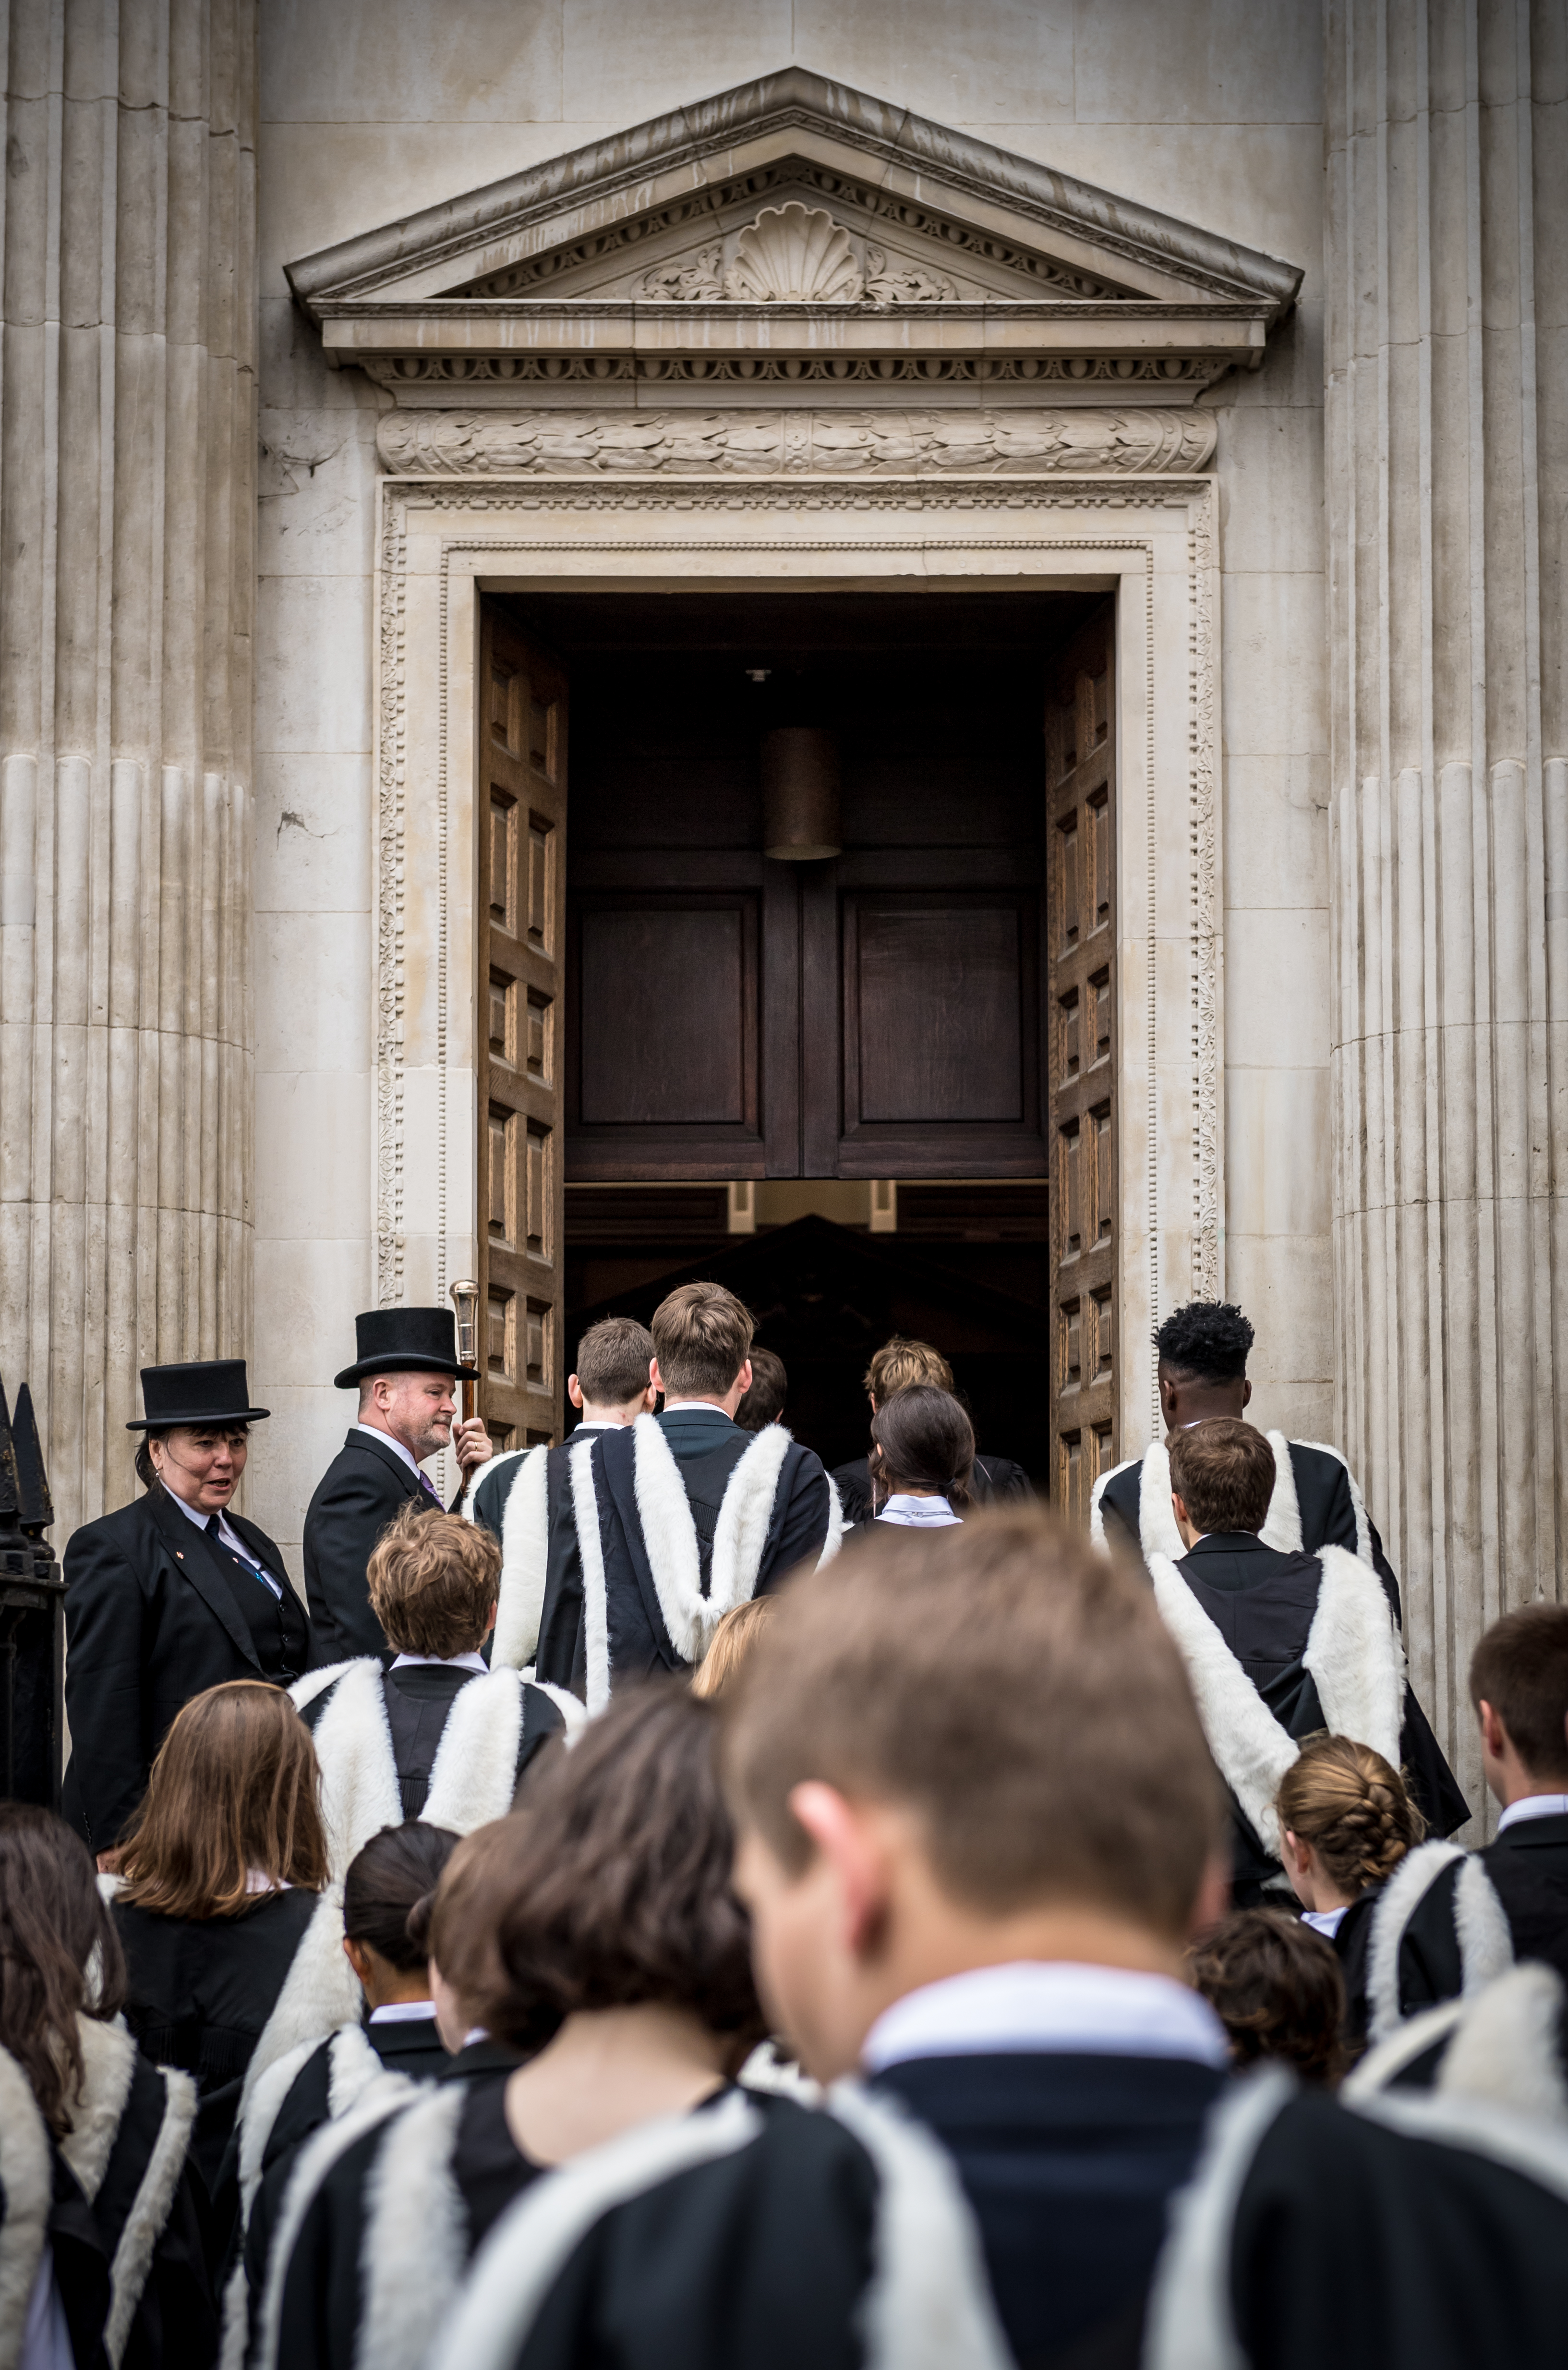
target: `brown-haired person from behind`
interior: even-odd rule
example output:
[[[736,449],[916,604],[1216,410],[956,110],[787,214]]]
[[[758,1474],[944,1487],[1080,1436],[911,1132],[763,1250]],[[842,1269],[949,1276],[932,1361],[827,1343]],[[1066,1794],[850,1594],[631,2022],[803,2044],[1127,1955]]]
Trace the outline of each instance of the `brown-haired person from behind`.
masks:
[[[1389,1885],[1377,1915],[1373,1946],[1382,1969],[1398,1966],[1398,1996],[1390,1981],[1372,1988],[1371,2032],[1379,2042],[1392,2032],[1399,2019],[1425,2006],[1469,1996],[1516,1960],[1542,1962],[1568,1982],[1568,1606],[1539,1603],[1506,1614],[1485,1632],[1472,1653],[1469,1689],[1479,1728],[1483,1776],[1500,1812],[1493,1841],[1468,1855],[1451,1844],[1427,1844],[1413,1853]]]
[[[436,1988],[450,2042],[474,2025],[513,2052],[509,2064],[455,2092],[449,2085],[338,2158],[272,2266],[264,2370],[347,2370],[357,2358],[386,2370],[417,2370],[450,2312],[466,2261],[512,2201],[542,2174],[656,2118],[683,2117],[717,2100],[765,2030],[751,1975],[748,1921],[729,1885],[732,1836],[714,1764],[715,1718],[710,1708],[670,1685],[627,1692],[572,1748],[541,1766],[517,1815],[486,1832],[487,1856],[466,1901],[456,1898],[457,1867],[439,1895],[430,1936]]]
[[[823,2111],[769,2110],[743,2092],[610,2143],[518,2199],[486,2245],[430,2358],[431,2370],[669,2370],[799,2363],[880,2370],[1242,2363],[1262,2370],[1473,2370],[1474,2363],[1555,2361],[1568,2308],[1568,2201],[1550,2133],[1498,2163],[1494,2120],[1456,2100],[1409,2102],[1395,2128],[1274,2068],[1232,2083],[1224,2028],[1183,1979],[1184,1947],[1222,1898],[1222,1801],[1180,1662],[1142,1587],[1034,1515],[989,1513],[958,1529],[885,1532],[784,1593],[726,1717],[725,1778],[738,1830],[737,1886],[750,1904],[760,1989],[778,2028],[819,2078],[863,2069],[865,2086],[836,2083]],[[1193,2204],[1173,2203],[1202,2156]]]
[[[420,1817],[461,1834],[506,1814],[527,1766],[543,1743],[583,1718],[575,1697],[538,1685],[509,1665],[487,1669],[481,1650],[496,1618],[501,1552],[490,1532],[454,1514],[426,1513],[411,1501],[382,1536],[370,1559],[367,1577],[370,1605],[395,1654],[388,1669],[372,1656],[312,1674],[291,1690],[292,1701],[315,1737],[327,1798],[336,1804],[344,1849],[352,1851],[381,1827]]]
[[[750,1352],[753,1381],[737,1408],[734,1421],[739,1428],[754,1434],[772,1423],[782,1421],[786,1405],[788,1386],[787,1372],[782,1359],[775,1352],[753,1343]]]
[[[123,1847],[118,1880],[106,1879],[128,1973],[126,2019],[147,2055],[193,2075],[200,2100],[191,2155],[211,2195],[215,2190],[247,2068],[289,1975],[327,1876],[327,1853],[318,1803],[318,1768],[312,1741],[283,1694],[258,1682],[235,1682],[206,1691],[179,1712],[153,1766],[146,1796]]]
[[[948,1391],[916,1384],[897,1393],[878,1409],[872,1423],[873,1446],[868,1463],[876,1521],[896,1525],[938,1527],[959,1523],[970,1507],[975,1453],[972,1427],[961,1405]]]
[[[32,1806],[0,1802],[0,2360],[26,2370],[208,2370],[217,2344],[217,2320],[203,2258],[202,2212],[187,2157],[196,2095],[188,2075],[155,2067],[141,2054],[120,2013],[126,1980],[120,1948],[86,1846],[54,1813]]]
[[[1341,1962],[1346,1995],[1345,2039],[1351,2055],[1358,2054],[1368,2040],[1369,2012],[1368,1996],[1374,1918],[1387,1881],[1423,1838],[1424,1824],[1397,1771],[1375,1750],[1352,1738],[1326,1735],[1308,1738],[1281,1781],[1275,1800],[1286,1872],[1302,1909],[1302,1921],[1333,1945]],[[1427,2004],[1428,1989],[1413,1950],[1402,1971],[1379,1971],[1386,1986],[1391,1973],[1402,1973],[1409,2011]]]
[[[1220,1921],[1189,1953],[1188,1967],[1195,1988],[1210,2002],[1229,2035],[1233,2063],[1244,2069],[1265,2060],[1288,2065],[1302,2081],[1333,2084],[1340,2079],[1349,2063],[1345,2036],[1345,1985],[1333,1944],[1297,1917],[1277,1909],[1238,1910]]]
[[[1428,1825],[1445,1834],[1464,1821],[1467,1807],[1407,1679],[1399,1635],[1382,1586],[1369,1566],[1345,1549],[1327,1545],[1313,1555],[1268,1547],[1261,1536],[1275,1484],[1275,1452],[1266,1436],[1240,1421],[1214,1418],[1173,1434],[1169,1445],[1173,1520],[1187,1550],[1177,1562],[1157,1552],[1147,1559],[1157,1604],[1183,1654],[1217,1764],[1231,1792],[1234,1827],[1233,1900],[1238,1908],[1289,1902],[1274,1795],[1305,1737],[1324,1730],[1363,1741],[1407,1773],[1412,1794]]]
[[[863,1380],[874,1419],[894,1396],[912,1386],[922,1386],[956,1395],[953,1370],[947,1359],[931,1344],[895,1334],[874,1353]],[[1026,1501],[1034,1495],[1024,1468],[1009,1459],[975,1454],[969,1487],[970,1499],[976,1505]],[[856,1525],[872,1519],[876,1512],[870,1457],[852,1460],[833,1469],[830,1478],[842,1504],[845,1524]]]
[[[144,1792],[153,1759],[181,1706],[213,1685],[249,1677],[286,1685],[310,1666],[309,1621],[274,1541],[231,1508],[247,1459],[249,1427],[269,1413],[250,1405],[244,1361],[227,1360],[143,1368],[143,1416],[127,1428],[146,1432],[135,1460],[144,1495],[76,1530],[65,1547],[66,1706],[72,1745],[62,1808],[106,1868]]]
[[[666,1672],[684,1674],[700,1662],[720,1617],[732,1606],[776,1587],[795,1570],[831,1559],[842,1536],[836,1501],[820,1461],[777,1422],[748,1434],[733,1419],[752,1382],[750,1315],[736,1297],[715,1283],[692,1283],[677,1287],[654,1313],[651,1381],[665,1399],[658,1415],[640,1415],[630,1427],[605,1430],[569,1467],[583,1596],[576,1608],[558,1606],[548,1592],[541,1624],[581,1674],[588,1709],[600,1710],[617,1685]]]
[[[628,1426],[654,1409],[658,1396],[650,1380],[655,1344],[647,1328],[633,1318],[612,1317],[588,1329],[578,1342],[576,1371],[567,1376],[567,1395],[579,1419],[561,1446],[503,1452],[474,1472],[460,1510],[489,1531],[501,1545],[503,1562],[491,1667],[531,1667],[538,1679],[586,1697],[586,1651],[582,1618],[582,1566],[576,1535],[569,1466],[603,1432]]]

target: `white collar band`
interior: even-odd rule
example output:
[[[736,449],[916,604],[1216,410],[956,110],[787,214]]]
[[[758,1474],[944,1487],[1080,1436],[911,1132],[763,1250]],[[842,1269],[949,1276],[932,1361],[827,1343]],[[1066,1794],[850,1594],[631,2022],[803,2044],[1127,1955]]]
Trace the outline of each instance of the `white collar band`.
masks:
[[[1077,1962],[1020,1962],[973,1970],[921,1988],[893,2005],[876,2021],[862,2049],[862,2064],[867,2074],[907,2060],[942,2056],[1055,2054],[1161,2057],[1224,2067],[1230,2060],[1225,2031],[1207,2001],[1171,1976]]]

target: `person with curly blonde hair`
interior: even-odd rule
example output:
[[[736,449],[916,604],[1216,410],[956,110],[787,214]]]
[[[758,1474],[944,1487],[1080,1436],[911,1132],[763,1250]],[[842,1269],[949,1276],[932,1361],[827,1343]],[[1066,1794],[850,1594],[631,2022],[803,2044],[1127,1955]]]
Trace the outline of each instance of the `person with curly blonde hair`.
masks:
[[[1368,2021],[1367,1976],[1374,1907],[1383,1883],[1425,1835],[1425,1824],[1399,1773],[1374,1748],[1350,1738],[1324,1733],[1308,1740],[1279,1786],[1276,1800],[1286,1870],[1308,1924],[1332,1942],[1339,1956],[1346,1991],[1345,2040],[1357,2052],[1365,2043]]]

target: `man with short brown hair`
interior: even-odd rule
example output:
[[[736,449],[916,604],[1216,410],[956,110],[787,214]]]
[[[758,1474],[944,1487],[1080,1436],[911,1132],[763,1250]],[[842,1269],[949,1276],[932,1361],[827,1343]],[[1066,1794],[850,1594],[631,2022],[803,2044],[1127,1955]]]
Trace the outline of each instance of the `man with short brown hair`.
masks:
[[[699,1663],[720,1617],[734,1605],[772,1589],[802,1563],[814,1563],[836,1551],[839,1532],[827,1476],[815,1454],[795,1443],[781,1422],[749,1434],[733,1419],[751,1382],[751,1317],[736,1296],[715,1283],[680,1285],[659,1306],[652,1320],[651,1383],[665,1399],[658,1416],[640,1415],[629,1427],[602,1433],[571,1470],[575,1526],[582,1561],[581,1653],[586,1703],[597,1710],[617,1685],[663,1670],[686,1671]]]
[[[1345,1548],[1325,1545],[1313,1555],[1271,1547],[1259,1536],[1268,1517],[1277,1467],[1269,1438],[1240,1420],[1214,1417],[1173,1433],[1168,1448],[1172,1517],[1187,1552],[1177,1559],[1151,1553],[1147,1565],[1162,1613],[1182,1650],[1218,1766],[1231,1791],[1234,1818],[1234,1889],[1237,1906],[1258,1906],[1271,1897],[1294,1906],[1283,1872],[1274,1793],[1306,1735],[1323,1729],[1352,1736],[1408,1771],[1411,1789],[1430,1828],[1446,1835],[1469,1816],[1467,1807],[1405,1675],[1398,1632],[1377,1573]]]

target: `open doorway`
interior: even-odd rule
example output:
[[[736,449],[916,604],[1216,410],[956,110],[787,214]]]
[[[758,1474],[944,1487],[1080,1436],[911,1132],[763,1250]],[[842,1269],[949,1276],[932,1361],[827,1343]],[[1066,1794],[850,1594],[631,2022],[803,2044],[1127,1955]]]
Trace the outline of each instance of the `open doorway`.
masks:
[[[492,801],[488,905],[495,919],[497,865],[513,864],[535,942],[552,946],[551,987],[527,990],[537,1084],[550,1072],[554,1125],[493,1059],[488,1115],[491,1374],[520,1356],[558,1389],[582,1326],[611,1306],[644,1314],[679,1275],[746,1273],[761,1340],[791,1367],[791,1426],[832,1463],[864,1448],[864,1357],[887,1330],[923,1331],[952,1357],[985,1448],[1022,1462],[1042,1489],[1076,1498],[1115,1450],[1110,1377],[1114,1327],[1110,609],[1104,592],[939,591],[492,595],[486,664],[532,685],[513,736],[539,741],[532,773],[567,788],[565,708],[570,714],[569,791],[556,811],[536,784]],[[798,861],[770,853],[769,748],[794,733],[826,750],[834,781],[830,839]],[[551,1162],[565,1172],[562,1239],[544,1261]],[[492,999],[505,996],[510,938],[488,948]],[[535,1257],[508,1268],[520,1231]]]

